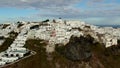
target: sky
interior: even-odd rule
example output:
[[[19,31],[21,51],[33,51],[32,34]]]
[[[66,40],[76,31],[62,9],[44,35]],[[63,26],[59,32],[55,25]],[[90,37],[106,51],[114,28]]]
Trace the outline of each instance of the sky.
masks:
[[[0,0],[0,23],[5,23],[21,21],[39,21],[47,19],[56,19],[60,17],[65,20],[76,20],[85,21],[87,23],[91,24],[95,24],[100,25],[98,24],[105,25],[120,25],[120,0]]]

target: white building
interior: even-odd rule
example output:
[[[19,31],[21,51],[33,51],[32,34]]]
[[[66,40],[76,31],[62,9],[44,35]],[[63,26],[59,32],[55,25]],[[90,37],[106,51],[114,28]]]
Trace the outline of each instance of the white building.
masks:
[[[28,33],[28,39],[34,39],[35,37],[36,31],[34,30],[30,30]]]
[[[0,61],[0,66],[2,66],[6,64],[6,62]]]
[[[18,57],[1,57],[1,59],[3,62],[10,63],[15,61],[18,60]]]
[[[117,38],[113,37],[107,37],[105,40],[105,46],[108,47],[115,45],[119,44],[117,42]]]
[[[13,47],[15,48],[9,47],[8,50],[13,51],[27,51],[27,49],[22,47]]]

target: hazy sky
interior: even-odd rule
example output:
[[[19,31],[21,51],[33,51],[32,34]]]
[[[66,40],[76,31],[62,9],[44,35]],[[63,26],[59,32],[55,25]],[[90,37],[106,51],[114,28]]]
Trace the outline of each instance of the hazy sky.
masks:
[[[72,19],[86,21],[87,23],[94,24],[120,24],[120,0],[0,0],[0,23],[8,22],[12,22],[20,20],[29,21],[37,21],[44,20],[48,18],[52,19],[54,18],[58,18],[60,17],[64,19]]]

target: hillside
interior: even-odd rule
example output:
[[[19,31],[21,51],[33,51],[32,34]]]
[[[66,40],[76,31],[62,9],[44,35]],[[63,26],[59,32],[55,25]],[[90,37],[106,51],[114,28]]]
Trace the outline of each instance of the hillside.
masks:
[[[49,54],[45,52],[45,48],[44,48],[46,45],[46,43],[39,43],[43,40],[36,40],[32,39],[27,41],[25,47],[30,48],[28,49],[33,50],[37,52],[37,54],[25,59],[20,61],[20,62],[14,64],[7,67],[5,68],[49,68],[47,67],[52,68],[116,68],[120,67],[119,61],[120,63],[120,57],[119,59],[120,53],[119,54],[120,47],[118,46],[119,47],[115,47],[107,48],[107,49],[102,45],[96,42],[92,42],[95,40],[92,37],[88,36],[84,37],[79,37],[81,38],[75,37],[71,37],[70,42],[64,46],[60,45],[56,45],[57,47],[56,46],[56,51],[53,53]]]
[[[120,28],[104,27],[100,27],[88,24],[84,23],[86,22],[76,21],[67,21],[60,19],[56,20],[54,20],[52,21],[48,20],[40,22],[19,22],[5,26],[1,25],[0,27],[1,27],[0,33],[1,33],[1,41],[0,52],[1,50],[0,57],[0,65],[4,68],[119,68],[120,66],[120,40]]]

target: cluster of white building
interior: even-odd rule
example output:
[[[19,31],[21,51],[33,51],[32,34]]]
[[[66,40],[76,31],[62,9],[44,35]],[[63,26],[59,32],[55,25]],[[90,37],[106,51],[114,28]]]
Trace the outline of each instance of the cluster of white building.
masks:
[[[105,47],[109,47],[113,45],[117,45],[118,44],[118,40],[120,40],[120,29],[119,28],[107,27],[101,27],[99,28],[98,28],[94,31],[98,33],[98,34],[102,34],[104,36],[101,37],[103,41],[103,42],[105,45]]]
[[[4,26],[0,26],[0,36],[4,36],[5,38],[9,37],[9,33],[12,31],[13,31],[17,28],[17,24],[13,23],[11,24],[7,24],[5,25],[10,25],[5,28],[1,28]]]
[[[55,44],[59,44],[60,43],[64,44],[68,43],[71,36],[73,35],[78,36],[78,37],[82,35],[82,36],[86,34],[87,33],[94,37],[96,39],[98,40],[96,41],[101,41],[98,38],[97,34],[103,34],[103,36],[101,36],[102,42],[103,43],[105,44],[105,47],[109,47],[113,45],[117,45],[117,40],[120,39],[120,30],[118,27],[117,29],[110,27],[100,27],[88,24],[84,23],[86,22],[76,21],[64,21],[61,19],[57,19],[59,20],[55,20],[56,22],[51,21],[44,23],[47,25],[40,25],[39,28],[30,30],[28,34],[29,39],[30,38],[34,38],[34,39],[36,38],[46,40],[48,40],[50,44],[47,48],[46,48],[48,52],[49,50],[53,51],[54,47],[53,45]],[[83,31],[78,30],[80,29]]]
[[[48,45],[46,47],[46,52],[50,53],[54,51],[55,47],[55,44],[64,44],[64,45],[68,43],[70,39],[71,36],[73,35],[78,37],[82,36],[86,36],[84,35],[89,34],[98,41],[102,40],[102,44],[103,42],[105,45],[105,47],[109,47],[113,45],[117,45],[118,44],[117,42],[119,38],[120,40],[120,28],[115,29],[111,27],[105,27],[103,28],[88,24],[84,23],[86,22],[76,21],[63,21],[62,19],[59,19],[55,20],[55,22],[51,21],[42,23],[24,23],[24,25],[19,28],[18,29],[16,24],[9,24],[11,25],[5,28],[6,29],[0,29],[0,36],[2,36],[7,37],[9,32],[14,31],[19,33],[19,35],[17,37],[7,50],[1,53],[0,54],[0,65],[4,65],[4,64],[12,62],[18,60],[20,58],[24,57],[24,56],[28,51],[27,49],[23,47],[25,45],[25,41],[28,39],[41,39],[46,40],[48,41]],[[31,27],[34,26],[36,27],[30,29],[30,27]],[[99,35],[100,34],[101,35],[99,40],[98,34]],[[0,26],[0,28],[2,28],[2,26]],[[1,43],[2,43],[1,39],[0,42]]]
[[[66,23],[60,19],[56,20],[56,23],[52,21],[41,24],[37,29],[31,29],[28,33],[28,38],[35,39],[41,39],[49,41],[48,47],[47,45],[46,47],[46,51],[49,52],[53,52],[55,47],[55,44],[64,44],[64,45],[68,43],[71,36],[74,35],[80,37],[82,35],[83,36],[84,35],[83,32],[78,30],[78,28],[84,28],[82,27],[86,24],[84,22],[74,21],[67,21]],[[77,29],[72,29],[75,28]]]
[[[21,28],[20,32],[17,37],[13,42],[8,48],[6,51],[0,53],[0,66],[2,66],[6,64],[14,62],[20,59],[21,57],[22,59],[25,55],[26,54],[30,51],[24,47],[25,43],[27,39],[27,33],[29,29],[28,30],[28,26],[24,25],[24,28]],[[25,26],[26,26],[26,27],[25,28]]]
[[[5,39],[3,38],[8,38],[9,37],[9,33],[18,27],[17,26],[16,24],[4,24],[9,26],[5,27],[7,28],[3,28],[4,26],[2,23],[0,26],[0,45],[2,45],[4,43]]]

